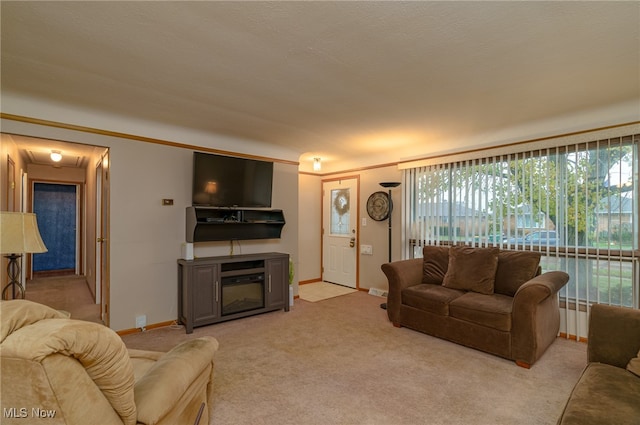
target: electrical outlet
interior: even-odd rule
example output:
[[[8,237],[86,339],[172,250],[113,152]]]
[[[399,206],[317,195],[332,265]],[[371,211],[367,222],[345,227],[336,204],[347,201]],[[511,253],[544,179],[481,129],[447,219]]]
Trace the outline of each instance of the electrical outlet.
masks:
[[[136,317],[136,328],[139,328],[143,330],[146,326],[147,322],[146,319],[146,315],[139,315],[137,316]]]

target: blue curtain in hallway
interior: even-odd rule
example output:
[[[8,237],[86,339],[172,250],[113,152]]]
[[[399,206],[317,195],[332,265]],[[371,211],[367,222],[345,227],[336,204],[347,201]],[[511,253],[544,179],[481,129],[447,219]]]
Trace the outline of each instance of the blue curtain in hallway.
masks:
[[[33,272],[75,269],[76,261],[76,185],[36,183],[34,187],[34,212],[36,213],[39,230],[48,252],[33,255]]]

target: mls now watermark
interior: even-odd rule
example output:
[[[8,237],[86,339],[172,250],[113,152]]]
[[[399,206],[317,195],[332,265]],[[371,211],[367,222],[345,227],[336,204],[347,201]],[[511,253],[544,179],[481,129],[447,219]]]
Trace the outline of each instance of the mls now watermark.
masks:
[[[44,409],[36,407],[30,409],[25,407],[17,408],[19,407],[13,407],[9,408],[3,408],[3,417],[8,419],[10,418],[17,419],[34,418],[38,418],[47,419],[54,418],[56,414],[56,410]]]

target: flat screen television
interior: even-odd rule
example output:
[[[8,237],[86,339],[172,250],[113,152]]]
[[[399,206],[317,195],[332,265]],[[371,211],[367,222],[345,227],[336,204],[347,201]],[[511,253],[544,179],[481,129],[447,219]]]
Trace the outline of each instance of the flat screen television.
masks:
[[[271,207],[272,194],[273,162],[211,154],[194,152],[193,161],[193,179],[192,202],[193,206],[230,207]]]

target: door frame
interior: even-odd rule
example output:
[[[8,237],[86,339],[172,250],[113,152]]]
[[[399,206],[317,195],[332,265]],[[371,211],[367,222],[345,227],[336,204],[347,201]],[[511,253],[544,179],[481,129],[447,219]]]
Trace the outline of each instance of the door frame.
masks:
[[[110,200],[110,172],[109,149],[107,149],[96,164],[95,171],[95,188],[94,186],[96,200],[95,219],[95,235],[96,239],[94,244],[95,256],[96,287],[95,292],[96,297],[95,302],[100,305],[100,315],[103,322],[108,328],[110,324],[110,223],[110,216],[109,212]]]
[[[7,168],[6,191],[6,211],[13,212],[18,211],[16,203],[16,195],[17,189],[15,161],[11,157],[8,153],[7,155]]]
[[[6,171],[6,179],[0,180],[3,184],[2,191],[6,193],[6,201],[4,204],[0,199],[0,209],[6,208],[8,212],[22,211],[20,208],[23,204],[16,204],[16,193],[18,190],[22,191],[22,180],[20,180],[20,185],[17,184],[16,177],[16,166],[14,161],[10,154],[7,154]],[[3,289],[8,282],[7,273],[0,273],[0,285]],[[4,256],[0,256],[0,270],[6,270],[8,261]],[[20,273],[20,282],[25,289],[25,278],[24,273]],[[21,262],[22,267],[25,267],[25,257],[22,257]]]
[[[356,215],[356,228],[355,245],[354,249],[355,253],[355,289],[360,291],[360,257],[359,252],[360,230],[360,175],[356,174],[357,175],[348,175],[334,178],[322,179],[321,181],[320,204],[321,205],[320,224],[321,233],[320,238],[321,274],[321,282],[324,278],[324,268],[325,264],[324,251],[324,224],[325,210],[324,200],[325,184],[343,180],[356,180],[356,197],[355,210],[352,208]]]
[[[85,234],[84,229],[84,182],[71,180],[52,180],[40,178],[28,178],[28,212],[33,213],[34,204],[34,189],[36,183],[70,185],[76,186],[76,201],[77,215],[76,219],[77,223],[75,235],[76,253],[76,258],[75,275],[84,275],[84,250],[83,250]],[[27,279],[33,279],[33,267],[32,254],[27,255],[27,265],[25,274]]]

